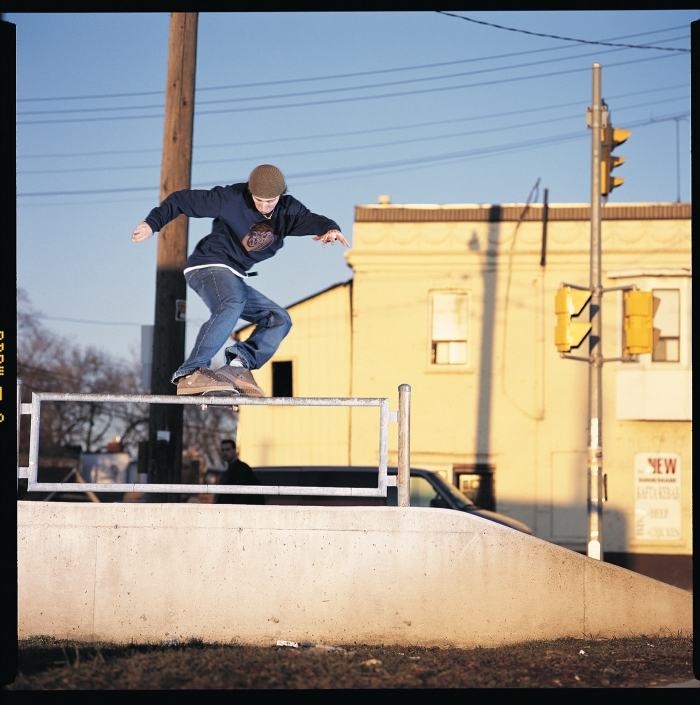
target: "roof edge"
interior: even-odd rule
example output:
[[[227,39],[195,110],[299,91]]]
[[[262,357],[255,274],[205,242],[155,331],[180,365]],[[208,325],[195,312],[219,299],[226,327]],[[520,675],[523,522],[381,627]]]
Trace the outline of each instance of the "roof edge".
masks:
[[[494,222],[525,221],[542,221],[544,213],[544,204],[502,204],[408,205],[371,205],[356,205],[355,212],[355,222]],[[692,216],[692,203],[622,203],[620,204],[608,204],[602,207],[602,220],[690,220]],[[590,220],[590,204],[549,204],[547,210],[547,220],[552,221],[573,221]]]

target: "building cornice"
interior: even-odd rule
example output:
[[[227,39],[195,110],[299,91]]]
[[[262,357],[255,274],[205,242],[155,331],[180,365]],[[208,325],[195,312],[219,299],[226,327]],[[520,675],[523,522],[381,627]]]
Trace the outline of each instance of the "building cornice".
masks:
[[[542,204],[533,204],[526,209],[525,204],[479,205],[371,205],[355,206],[355,222],[493,222],[542,221],[544,209]],[[692,211],[691,203],[608,204],[602,208],[602,220],[690,220]],[[590,221],[590,204],[558,204],[548,206],[547,220],[552,221]]]

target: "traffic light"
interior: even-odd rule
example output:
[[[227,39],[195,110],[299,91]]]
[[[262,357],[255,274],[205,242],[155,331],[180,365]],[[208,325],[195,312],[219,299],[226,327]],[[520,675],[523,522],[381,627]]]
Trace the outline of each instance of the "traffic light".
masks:
[[[625,180],[624,178],[614,177],[611,174],[612,170],[622,164],[626,161],[624,157],[614,157],[611,152],[619,145],[626,141],[630,135],[632,131],[621,129],[614,129],[609,121],[606,126],[601,129],[601,195],[606,196],[615,188],[623,184]]]
[[[555,297],[555,312],[557,316],[557,325],[555,329],[555,344],[559,352],[567,352],[572,348],[578,347],[583,341],[591,329],[591,323],[572,321],[572,316],[577,316],[589,300],[592,294],[589,290],[572,289],[569,285],[559,288]]]
[[[630,355],[652,353],[660,337],[660,330],[653,327],[653,319],[661,300],[650,292],[634,290],[624,292],[624,317],[623,332],[624,336],[623,355]]]

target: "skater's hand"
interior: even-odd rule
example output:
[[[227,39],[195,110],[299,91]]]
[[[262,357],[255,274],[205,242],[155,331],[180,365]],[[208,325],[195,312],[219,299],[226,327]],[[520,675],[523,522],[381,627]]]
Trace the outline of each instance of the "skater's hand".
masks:
[[[322,241],[324,248],[329,242],[334,245],[337,240],[347,247],[351,246],[341,232],[337,230],[331,230],[320,236],[313,236],[312,240]]]
[[[153,231],[149,225],[145,222],[141,222],[136,228],[132,235],[132,242],[138,243],[146,240],[153,235]]]

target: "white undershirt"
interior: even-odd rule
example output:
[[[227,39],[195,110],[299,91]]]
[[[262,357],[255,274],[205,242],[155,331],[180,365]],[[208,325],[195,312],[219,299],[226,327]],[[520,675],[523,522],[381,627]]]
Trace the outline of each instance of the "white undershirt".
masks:
[[[207,264],[194,266],[183,269],[183,274],[197,269],[201,269],[211,267],[222,267],[228,269],[236,275],[241,278],[248,278],[248,274],[242,274],[230,267],[224,264],[216,263],[211,264]]]

